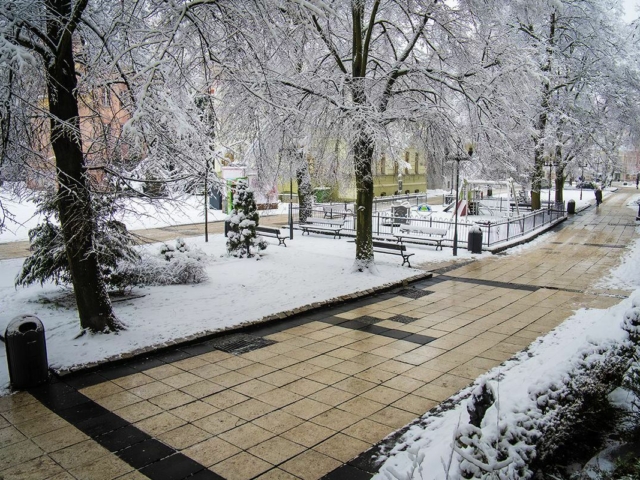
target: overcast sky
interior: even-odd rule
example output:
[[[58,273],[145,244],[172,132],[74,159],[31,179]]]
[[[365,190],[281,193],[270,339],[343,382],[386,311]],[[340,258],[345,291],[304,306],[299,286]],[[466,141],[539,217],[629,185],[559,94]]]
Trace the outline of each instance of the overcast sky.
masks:
[[[626,22],[630,22],[635,19],[639,16],[638,9],[639,4],[640,6],[640,0],[622,0],[622,4],[625,11],[625,16],[624,18]]]

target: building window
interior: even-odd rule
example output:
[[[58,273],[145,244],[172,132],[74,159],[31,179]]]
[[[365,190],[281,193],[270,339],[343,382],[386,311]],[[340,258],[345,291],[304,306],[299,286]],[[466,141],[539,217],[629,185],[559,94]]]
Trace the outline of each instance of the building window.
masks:
[[[418,174],[419,172],[419,155],[416,151],[415,156],[415,173]]]
[[[410,154],[407,150],[405,153],[405,164],[408,165],[410,165]],[[406,165],[405,168],[404,169],[404,173],[406,176],[409,172],[409,169]]]
[[[386,159],[384,155],[382,155],[380,163],[380,169],[381,175],[385,175],[386,173]]]
[[[102,94],[102,102],[103,106],[107,107],[111,106],[111,96],[110,91],[108,88],[104,88]]]

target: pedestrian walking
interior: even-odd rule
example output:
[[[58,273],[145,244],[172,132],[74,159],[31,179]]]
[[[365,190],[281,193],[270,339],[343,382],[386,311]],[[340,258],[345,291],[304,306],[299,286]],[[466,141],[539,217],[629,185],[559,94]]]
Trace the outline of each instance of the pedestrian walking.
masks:
[[[603,197],[601,188],[598,186],[595,191],[596,205],[598,206],[602,203],[602,199]]]

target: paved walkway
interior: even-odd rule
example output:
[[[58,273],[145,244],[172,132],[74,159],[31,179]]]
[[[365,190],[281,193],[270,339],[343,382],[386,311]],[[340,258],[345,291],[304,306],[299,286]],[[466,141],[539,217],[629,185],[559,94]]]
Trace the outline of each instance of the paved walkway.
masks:
[[[629,292],[599,290],[594,283],[618,262],[625,246],[635,237],[635,212],[623,206],[636,189],[618,192],[597,210],[592,207],[568,220],[547,241],[516,256],[500,255],[449,269],[434,270],[434,277],[384,294],[190,346],[172,349],[138,360],[63,379],[27,393],[0,398],[0,473],[4,478],[81,479],[289,479],[370,479],[372,466],[357,456],[445,399],[565,320],[578,307],[607,308]]]

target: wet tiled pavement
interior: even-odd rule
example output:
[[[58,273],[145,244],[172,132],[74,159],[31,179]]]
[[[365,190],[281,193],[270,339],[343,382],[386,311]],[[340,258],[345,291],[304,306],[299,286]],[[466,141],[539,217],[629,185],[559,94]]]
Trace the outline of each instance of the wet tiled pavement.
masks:
[[[0,399],[0,474],[5,478],[73,479],[252,479],[275,479],[370,478],[372,473],[358,469],[362,463],[345,464],[394,431],[401,428],[565,320],[578,307],[608,308],[628,292],[596,289],[597,280],[618,262],[624,246],[635,237],[635,212],[623,206],[628,196],[624,191],[608,199],[598,210],[591,208],[568,221],[546,241],[516,256],[496,256],[467,264],[393,291],[204,342],[167,350],[135,360],[60,379],[46,386]]]

